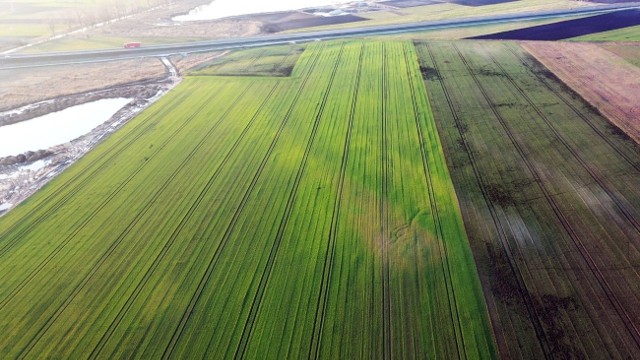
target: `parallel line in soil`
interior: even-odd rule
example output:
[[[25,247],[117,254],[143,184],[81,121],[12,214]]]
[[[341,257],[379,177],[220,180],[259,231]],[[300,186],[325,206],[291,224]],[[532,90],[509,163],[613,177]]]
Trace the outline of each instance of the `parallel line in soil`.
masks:
[[[292,190],[289,195],[281,221],[278,228],[274,242],[270,251],[266,266],[262,273],[256,294],[254,298],[237,348],[234,357],[236,359],[242,359],[252,335],[256,317],[260,308],[261,302],[269,280],[271,276],[276,257],[290,218],[297,195],[299,187],[307,166],[309,156],[316,139],[319,126],[323,116],[327,101],[331,91],[344,49],[344,44],[343,44],[337,57],[326,89],[314,122],[310,138],[305,149],[301,163],[298,167]]]
[[[26,278],[22,280],[18,286],[4,299],[0,303],[0,310],[6,306],[8,302],[10,302],[20,290],[26,286],[28,282],[34,278],[41,270],[45,266],[81,231],[85,228],[85,226],[93,220],[97,214],[105,208],[113,198],[119,194],[130,182],[137,174],[141,172],[148,163],[148,161],[146,161],[133,172],[115,189],[101,202],[99,206],[89,213],[89,215],[81,220],[74,226],[76,230],[67,236]],[[166,142],[160,145],[150,157],[151,158],[163,149],[171,140],[167,140]],[[174,133],[175,136],[184,126],[182,127]],[[204,107],[204,105],[196,111],[201,111]],[[185,122],[185,125],[190,121],[190,119]]]
[[[640,173],[640,164],[634,161],[609,139],[608,135],[603,133],[594,123],[594,122],[566,98],[563,94],[552,87],[545,78],[535,71],[531,71],[545,87],[554,94],[589,126],[602,140],[608,144],[610,148],[623,158],[631,166],[638,172]],[[584,100],[583,98],[567,85],[563,81],[550,71],[555,81],[566,86],[570,89],[577,98]],[[518,55],[511,47],[506,47],[510,52],[523,63],[525,63],[524,58]],[[530,58],[533,62],[542,67],[546,67],[536,59],[530,55]],[[612,127],[617,125],[609,123]]]
[[[493,55],[489,55],[490,59],[496,64],[505,77],[534,110],[554,134],[560,142],[573,156],[581,166],[610,198],[622,214],[638,233],[640,233],[640,225],[632,214],[631,215],[626,207],[619,198],[607,185],[602,177],[595,173],[593,170],[580,154],[575,150],[559,132],[546,115],[530,98],[507,72],[501,64],[497,61]]]
[[[318,297],[308,357],[310,359],[318,359],[320,355],[320,350],[322,342],[322,334],[324,329],[326,310],[328,303],[330,288],[331,276],[333,272],[336,245],[343,195],[344,184],[346,173],[355,114],[361,74],[361,67],[364,54],[364,45],[361,45],[358,66],[351,104],[346,137],[343,147],[343,152],[338,186],[332,214],[332,219],[329,236],[327,250],[325,254],[325,263],[323,269],[323,274],[320,286],[321,290]]]
[[[30,222],[35,224],[39,223],[51,213],[55,212],[66,204],[68,200],[73,198],[85,185],[90,183],[100,171],[104,170],[104,167],[97,165],[108,163],[127,149],[132,144],[148,132],[157,123],[152,121],[146,120],[150,122],[144,128],[136,129],[140,132],[131,132],[127,135],[134,136],[125,143],[120,143],[113,145],[104,156],[95,159],[85,166],[87,169],[94,168],[90,173],[82,172],[77,174],[59,186],[42,200],[39,202],[42,204],[52,203],[53,204],[49,209],[43,206],[37,207],[35,211],[28,214],[8,228],[0,235],[0,239],[13,232],[22,225],[28,224],[30,219],[34,220]],[[4,244],[0,250],[0,257],[7,253],[13,245],[14,245],[22,238],[24,234],[31,230],[29,226],[26,226],[14,236],[14,240]],[[53,202],[56,197],[68,189],[72,189],[60,199]],[[151,116],[146,119],[152,119],[163,110],[159,109]],[[176,101],[172,106],[169,111],[171,111],[181,103]],[[77,184],[71,185],[79,179],[83,179]],[[187,98],[185,94],[182,98]]]
[[[389,232],[389,215],[385,205],[389,200],[388,178],[389,174],[389,154],[387,134],[388,130],[387,101],[388,103],[388,70],[387,49],[383,42],[382,49],[382,70],[381,74],[382,78],[381,101],[382,110],[381,129],[381,180],[382,186],[379,205],[380,209],[380,222],[381,226],[380,237],[381,246],[382,292],[382,298],[383,350],[382,354],[384,359],[391,359],[392,349],[392,340],[390,286],[389,253],[388,242],[387,236]]]
[[[248,188],[245,192],[239,205],[234,212],[232,218],[223,235],[221,242],[215,250],[204,274],[199,281],[198,286],[182,316],[172,336],[163,353],[162,358],[167,359],[171,357],[179,339],[180,339],[187,324],[190,320],[196,306],[199,302],[205,288],[208,283],[212,273],[218,262],[220,255],[225,248],[241,214],[243,213],[247,202],[255,187],[285,127],[288,123],[294,108],[298,99],[318,61],[319,53],[314,59],[307,73],[300,86],[300,91],[296,92],[295,96],[272,141],[256,171]]]
[[[101,257],[81,283],[77,285],[72,293],[58,309],[40,329],[38,333],[32,338],[27,346],[21,350],[17,358],[23,358],[28,354],[43,335],[66,309],[73,300],[82,290],[116,249],[124,239],[138,223],[141,219],[152,207],[148,206],[141,211],[116,239]],[[207,136],[211,134],[214,130],[210,130],[207,134],[196,147],[180,165],[169,178],[147,203],[153,203],[163,192],[172,180],[177,176],[179,172],[188,162],[188,161],[204,143]],[[175,133],[179,132],[183,128],[197,116],[206,106],[206,101],[202,106],[195,111],[180,127]],[[120,189],[125,187],[135,175],[139,173],[144,166],[140,166],[120,187]],[[100,211],[96,209],[96,212],[90,216],[88,222]],[[153,155],[157,154],[169,141],[167,141]],[[217,127],[221,120],[219,120],[213,127]],[[72,236],[64,242],[71,241]],[[102,209],[108,202],[108,201],[103,204]],[[242,97],[237,97],[238,100]],[[245,91],[249,88],[248,86]]]
[[[147,270],[145,274],[111,323],[99,342],[94,348],[89,358],[96,358],[99,354],[133,304],[138,298],[147,282],[153,274],[187,224],[199,208],[204,199],[228,162],[231,157],[236,151],[242,141],[280,84],[280,82],[273,87],[265,98],[232,146],[222,160],[189,209],[154,260],[151,266]],[[234,101],[232,106],[222,115],[220,122],[224,120],[237,103],[247,93],[244,90]],[[208,136],[213,131],[213,127],[207,135]]]

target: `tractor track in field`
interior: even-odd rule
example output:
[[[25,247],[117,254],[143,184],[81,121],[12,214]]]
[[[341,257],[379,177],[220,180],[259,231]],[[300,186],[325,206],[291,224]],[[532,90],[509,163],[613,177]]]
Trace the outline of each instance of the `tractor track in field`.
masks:
[[[109,247],[92,268],[82,281],[65,301],[41,328],[37,334],[32,338],[27,346],[21,352],[18,357],[23,358],[31,351],[33,347],[50,327],[65,310],[72,301],[77,296],[105,262],[142,218],[152,207],[147,206],[138,214]],[[217,127],[222,122],[223,118],[222,116],[210,129],[203,138],[176,169],[158,191],[156,191],[148,203],[153,203],[163,192],[184,167],[206,141],[208,137]],[[200,106],[180,127],[174,134],[178,133],[183,128],[195,118],[206,106],[207,102]],[[145,166],[140,166],[121,186],[121,188],[125,186]],[[88,223],[109,201],[106,201],[103,206],[91,215],[87,221]],[[233,107],[242,97],[242,92],[234,101],[228,110],[230,111]],[[162,144],[159,148],[152,156],[158,153],[166,144]],[[71,240],[74,236],[71,236],[65,240],[65,244]],[[250,85],[245,88],[244,93],[250,88]],[[54,253],[47,262],[55,255]],[[55,254],[61,250],[60,248]]]
[[[633,320],[619,301],[610,285],[597,265],[595,261],[569,221],[563,213],[556,201],[545,185],[540,175],[509,128],[506,121],[501,115],[495,105],[490,99],[484,88],[466,59],[459,50],[456,45],[453,45],[464,63],[487,103],[509,138],[538,185],[557,218],[572,241],[598,283],[623,323],[636,344],[640,349],[640,333]]]
[[[549,91],[553,93],[579,117],[613,150],[619,155],[632,167],[640,174],[640,164],[634,161],[623,151],[611,141],[608,135],[604,133],[595,125],[593,121],[575,106],[560,92],[553,88],[549,83],[549,79],[542,75],[532,69],[532,72],[536,77]],[[519,59],[521,63],[528,67],[526,61],[528,60],[533,62],[537,66],[543,67],[547,69],[545,66],[532,56],[528,56],[527,60],[516,53],[511,47],[507,47],[507,50],[511,52],[515,57]],[[556,82],[564,85],[564,82],[551,72],[550,73]],[[568,86],[567,86],[580,101],[584,101],[582,97],[574,91]],[[611,123],[607,121],[611,125],[616,126]]]
[[[382,45],[382,69],[381,73],[382,79],[381,100],[382,111],[381,128],[381,180],[382,186],[379,205],[381,230],[380,234],[382,279],[382,303],[383,309],[382,314],[383,334],[383,359],[391,359],[392,349],[392,342],[390,285],[389,254],[389,241],[388,237],[390,221],[386,203],[387,203],[389,194],[389,157],[388,159],[389,148],[387,136],[388,120],[387,112],[388,90],[388,71],[387,50],[384,42]]]
[[[544,122],[553,133],[557,139],[573,156],[581,166],[610,198],[619,210],[636,231],[636,232],[640,234],[640,225],[633,215],[629,213],[627,208],[613,191],[608,187],[603,178],[594,172],[593,170],[584,159],[567,141],[559,132],[548,117],[544,113],[518,85],[513,78],[509,75],[501,64],[499,64],[493,55],[488,55],[492,61],[500,70],[504,76],[513,86],[517,91],[526,101]]]
[[[270,251],[266,266],[261,276],[257,291],[250,308],[249,314],[234,356],[235,359],[243,359],[246,348],[253,333],[254,324],[269,280],[271,275],[276,258],[294,206],[300,184],[305,172],[311,150],[315,142],[317,136],[318,128],[323,117],[327,102],[332,89],[335,78],[342,56],[344,48],[343,43],[338,54],[326,89],[315,118],[311,134],[306,146],[301,163],[298,168],[291,192],[290,192],[281,221],[279,225],[273,245]]]
[[[527,287],[522,271],[516,262],[516,257],[510,243],[504,226],[492,201],[490,201],[486,183],[479,168],[472,148],[468,142],[464,133],[461,120],[452,100],[447,87],[443,79],[439,79],[439,83],[447,100],[447,104],[451,113],[457,128],[470,164],[474,172],[475,178],[485,203],[490,213],[495,228],[510,269],[514,277],[521,300],[522,299],[529,318],[533,326],[540,349],[546,359],[551,359],[551,352],[547,338],[540,320],[535,304]],[[425,47],[427,51],[435,69],[439,69],[429,43],[420,43]]]
[[[364,53],[364,46],[362,43],[360,50],[358,66],[351,104],[346,136],[343,148],[341,167],[338,186],[332,214],[332,218],[327,249],[325,256],[325,262],[323,270],[323,274],[320,286],[320,291],[317,303],[308,358],[318,359],[320,356],[320,351],[325,321],[326,309],[328,304],[331,276],[333,271],[336,243],[342,203],[344,184],[349,156],[353,125],[359,90],[362,69],[361,70]]]
[[[250,68],[255,65],[255,64],[259,59],[263,57],[263,56],[266,51],[266,50],[267,49],[263,50],[253,58],[251,62],[249,64],[248,68]]]
[[[283,69],[285,64],[287,64],[287,62],[291,57],[296,50],[294,47],[286,56],[284,56],[280,63],[279,63],[273,67],[272,72],[274,74],[280,74],[281,69]],[[293,70],[289,71],[289,75],[290,77]]]
[[[241,133],[218,166],[184,216],[156,257],[150,268],[148,268],[145,274],[111,323],[90,355],[91,359],[97,358],[111,336],[133,304],[138,298],[149,279],[156,270],[158,266],[173,245],[178,236],[199,208],[204,198],[209,191],[231,157],[235,152],[246,135],[280,84],[279,83],[272,87],[272,88],[258,108]],[[219,122],[222,122],[235,107],[240,99],[243,98],[250,86],[248,86],[233,102],[231,106],[222,116]],[[214,125],[205,136],[205,139],[218,127]],[[204,139],[198,147],[204,142]],[[192,154],[197,150],[195,149]]]
[[[105,198],[105,200],[86,217],[78,223],[79,225],[74,227],[77,229],[67,236],[38,266],[9,293],[0,303],[0,310],[2,310],[28,282],[36,276],[41,269],[45,266],[82,230],[101,210],[105,208],[111,200],[121,192],[124,187],[145,167],[148,162],[144,162],[142,166],[137,169],[129,176],[113,191]],[[169,140],[160,145],[151,157],[155,156],[160,151],[168,144]],[[204,106],[197,110],[200,111]],[[88,179],[92,177],[87,177]]]
[[[119,155],[156,125],[156,122],[151,121],[150,123],[138,132],[130,134],[134,137],[121,146],[117,145],[112,147],[104,157],[97,158],[87,165],[87,168],[94,168],[89,174],[85,173],[78,173],[41,201],[42,204],[51,203],[59,195],[63,194],[64,190],[71,188],[69,192],[63,195],[61,199],[56,201],[52,207],[46,208],[38,207],[38,211],[28,214],[20,221],[15,223],[4,231],[0,236],[1,239],[8,234],[12,233],[22,225],[28,224],[30,219],[35,219],[30,223],[40,223],[50,212],[55,212],[61,208],[82,189],[82,187],[91,182],[100,171],[105,169],[97,164],[106,164],[115,158]],[[0,250],[0,257],[4,256],[10,249],[14,245],[22,238],[24,234],[30,230],[28,226],[23,226],[25,227],[14,236],[14,241],[4,244]],[[151,118],[163,111],[159,109],[147,118]],[[177,107],[181,100],[171,107],[170,111]],[[72,186],[73,182],[82,179],[79,183]],[[187,94],[183,94],[182,98],[186,98]]]
[[[231,220],[224,233],[220,243],[216,249],[198,285],[173,334],[163,353],[162,358],[167,359],[171,357],[176,346],[201,297],[205,287],[208,283],[212,273],[218,262],[220,255],[225,248],[241,214],[244,210],[249,198],[253,191],[285,127],[288,123],[301,93],[306,86],[307,82],[317,63],[320,56],[320,52],[318,52],[309,68],[307,73],[300,85],[300,91],[296,92],[294,98],[273,139],[254,175],[238,206],[232,216]]]
[[[424,137],[419,117],[419,109],[416,98],[414,81],[410,69],[410,63],[407,57],[407,49],[405,46],[404,53],[404,59],[406,66],[406,75],[409,83],[412,101],[413,116],[419,143],[423,168],[423,174],[428,189],[430,206],[434,223],[436,226],[436,236],[439,242],[439,248],[445,252],[440,256],[443,260],[442,269],[447,291],[447,299],[450,309],[450,315],[452,324],[453,324],[456,343],[456,349],[458,358],[468,358],[466,351],[464,335],[462,332],[463,327],[458,310],[458,303],[456,293],[453,284],[451,267],[448,247],[444,238],[444,232],[437,202],[434,195],[436,194],[431,176],[431,170],[428,162],[426,146],[424,141]]]

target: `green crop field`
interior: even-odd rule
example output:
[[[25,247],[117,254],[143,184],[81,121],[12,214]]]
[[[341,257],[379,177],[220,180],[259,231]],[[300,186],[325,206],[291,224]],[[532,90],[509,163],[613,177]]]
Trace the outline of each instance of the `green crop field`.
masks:
[[[615,359],[638,358],[640,354],[640,309],[637,305],[640,294],[640,148],[623,133],[612,125],[515,43],[461,41],[418,43],[417,47],[435,118],[485,293],[500,355],[505,358],[588,358]]]
[[[192,71],[192,75],[238,76],[290,76],[295,65],[300,55],[305,49],[305,45],[299,45],[293,44],[287,45],[255,48],[246,50],[238,51],[223,57],[218,58],[208,63],[199,66]]]
[[[495,347],[480,283],[420,72],[416,51],[410,42],[353,42],[312,43],[301,56],[290,78],[192,76],[20,206],[0,219],[0,358],[7,359],[27,357],[78,358],[384,358],[495,358]]]

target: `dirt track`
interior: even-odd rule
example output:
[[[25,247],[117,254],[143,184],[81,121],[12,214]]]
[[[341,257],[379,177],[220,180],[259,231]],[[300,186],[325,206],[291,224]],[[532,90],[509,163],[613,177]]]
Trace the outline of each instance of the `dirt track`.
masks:
[[[613,123],[633,139],[640,144],[640,69],[619,56],[595,44],[582,43],[530,42],[523,42],[522,46],[527,50],[564,82],[595,107]]]

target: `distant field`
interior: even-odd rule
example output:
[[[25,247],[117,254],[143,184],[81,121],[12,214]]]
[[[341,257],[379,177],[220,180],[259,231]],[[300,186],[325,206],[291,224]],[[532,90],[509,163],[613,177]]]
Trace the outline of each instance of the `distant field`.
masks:
[[[576,37],[570,40],[581,41],[636,41],[640,41],[640,25],[631,27],[603,32]]]
[[[571,20],[519,29],[492,34],[470,37],[474,39],[517,40],[541,40],[550,41],[567,39],[612,30],[625,28],[635,26],[640,24],[640,10],[633,9],[613,12]]]
[[[309,45],[289,78],[196,76],[189,79],[0,221],[0,345],[0,357],[205,358],[495,358],[494,345],[482,292],[413,47],[409,42],[325,42]]]
[[[448,19],[505,14],[511,14],[536,11],[577,8],[590,5],[590,3],[571,0],[519,0],[481,6],[466,6],[445,2],[423,6],[413,7],[387,11],[381,11],[358,14],[360,16],[370,20],[367,21],[308,28],[303,31],[321,30],[391,24]],[[476,3],[492,2],[480,0]]]
[[[191,72],[191,75],[239,76],[290,76],[294,67],[306,45],[285,45],[281,46],[265,47],[240,51],[231,54],[199,66]]]
[[[584,358],[619,359],[640,357],[640,335],[636,326],[640,321],[639,295],[640,291],[640,152],[638,146],[600,115],[545,68],[516,44],[491,41],[418,43],[417,47],[433,110],[486,296],[500,355],[503,359]]]
[[[36,39],[43,39],[121,16],[162,4],[167,2],[161,0],[137,0],[133,1],[117,0],[76,0],[72,1],[54,0],[24,0],[18,1],[0,0],[0,50],[14,48],[28,43]]]

